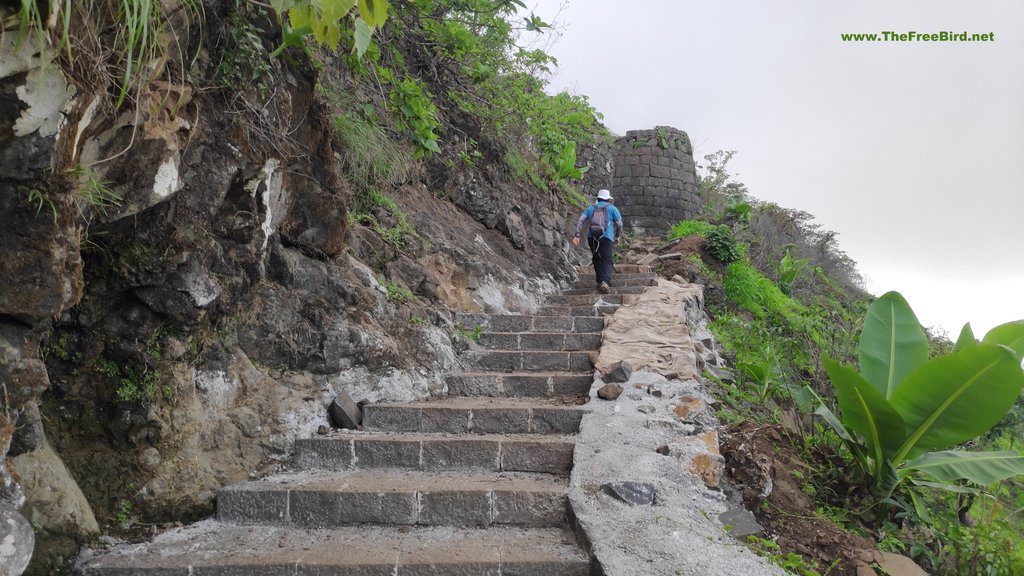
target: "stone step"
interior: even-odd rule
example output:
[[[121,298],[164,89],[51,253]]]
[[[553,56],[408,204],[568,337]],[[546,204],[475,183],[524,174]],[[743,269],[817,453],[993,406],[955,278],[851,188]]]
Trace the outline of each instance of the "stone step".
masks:
[[[594,380],[592,371],[581,373],[558,372],[546,373],[515,374],[488,372],[467,372],[448,375],[446,379],[449,396],[466,397],[475,397],[484,396],[509,398],[516,397],[545,398],[568,396],[582,396],[588,394]]]
[[[569,295],[561,294],[548,297],[547,303],[553,306],[568,306],[573,307],[592,306],[596,303],[601,303],[613,305],[621,305],[622,301],[622,294],[602,294],[593,292],[588,294],[576,295]]]
[[[553,400],[533,398],[450,398],[443,400],[408,403],[390,403],[370,404],[363,407],[363,431],[444,433],[461,434],[574,434],[578,432],[580,420],[586,411],[580,406],[566,404],[567,399]]]
[[[540,315],[560,316],[583,317],[605,316],[613,313],[618,308],[617,304],[602,303],[589,306],[549,305],[540,308],[537,312]]]
[[[620,286],[646,286],[656,283],[658,275],[654,273],[632,274],[621,274],[615,273],[612,278],[613,284]],[[596,287],[597,283],[592,273],[591,275],[581,278],[571,285],[571,287],[578,288]]]
[[[265,576],[274,575],[303,576],[481,576],[485,575],[526,576],[589,576],[590,564],[586,554],[576,545],[571,533],[566,529],[493,526],[488,528],[357,526],[328,529],[303,529],[267,526],[231,526],[208,520],[190,526],[165,532],[146,544],[123,545],[108,553],[83,562],[75,572],[80,576]]]
[[[531,351],[586,351],[599,349],[601,344],[601,334],[592,332],[588,333],[536,332],[521,333],[514,332],[483,332],[477,342],[478,346],[483,349],[497,349]]]
[[[574,443],[566,436],[546,435],[456,435],[419,433],[343,432],[326,436],[295,440],[293,467],[302,470],[329,470],[336,471],[381,468],[398,468],[429,471],[450,470],[465,470],[538,472],[567,475],[572,465]]]
[[[245,482],[224,488],[217,495],[218,520],[229,524],[290,526],[309,528],[332,528],[355,524],[443,526],[469,526],[512,525],[532,527],[554,527],[567,525],[567,479],[547,474],[509,473],[419,472],[404,470],[361,470],[343,473],[318,473],[304,472],[275,475],[259,481]]]
[[[626,264],[615,264],[613,269],[615,274],[636,274],[653,272],[649,265]],[[594,274],[593,265],[587,264],[577,266],[577,271],[579,275]]]
[[[614,295],[637,294],[642,294],[647,288],[647,286],[612,286],[610,293]],[[568,290],[562,292],[561,295],[566,296],[593,295],[599,294],[597,287],[590,285],[589,287],[583,288],[576,288]]]
[[[507,350],[471,350],[466,352],[461,356],[462,362],[468,369],[473,370],[500,372],[580,372],[592,370],[591,352],[579,351],[529,351]]]
[[[494,315],[459,313],[456,319],[457,324],[466,330],[473,330],[479,327],[481,331],[494,332],[573,332],[586,333],[601,332],[604,327],[604,319],[592,313],[588,316],[584,315],[571,316],[563,314],[559,315]]]

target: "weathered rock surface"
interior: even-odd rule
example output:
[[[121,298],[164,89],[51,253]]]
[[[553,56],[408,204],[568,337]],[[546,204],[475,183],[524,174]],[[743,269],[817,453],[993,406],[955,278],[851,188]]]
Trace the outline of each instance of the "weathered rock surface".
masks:
[[[5,576],[18,576],[24,572],[32,556],[35,540],[35,536],[32,527],[18,511],[5,502],[0,502],[0,569]]]

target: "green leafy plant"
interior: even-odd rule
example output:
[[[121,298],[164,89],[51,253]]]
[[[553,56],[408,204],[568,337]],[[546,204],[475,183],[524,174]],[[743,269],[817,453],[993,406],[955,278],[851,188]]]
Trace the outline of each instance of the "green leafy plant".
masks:
[[[224,87],[233,91],[238,91],[253,87],[265,98],[274,82],[273,74],[268,55],[264,48],[259,28],[250,19],[251,4],[240,0],[236,0],[236,6],[227,18],[229,43],[217,68],[217,78]]]
[[[747,545],[755,552],[790,573],[802,576],[826,576],[832,572],[841,560],[837,559],[823,572],[819,572],[814,564],[808,561],[802,556],[792,552],[783,554],[778,543],[772,540],[752,535],[747,537]]]
[[[396,282],[388,282],[385,286],[388,299],[394,302],[407,302],[415,300],[417,298],[410,289]]]
[[[809,262],[809,259],[794,259],[791,254],[791,250],[787,249],[785,254],[779,265],[779,276],[778,285],[784,294],[791,295],[792,285]]]
[[[576,180],[581,179],[589,167],[576,168],[576,143],[558,135],[551,138],[555,141],[546,143],[542,140],[543,158],[553,169],[553,180],[558,181],[568,179]]]
[[[371,189],[363,196],[357,199],[355,205],[348,215],[348,221],[355,223],[369,226],[387,242],[399,250],[410,246],[411,242],[421,239],[414,225],[410,222],[406,213],[400,209],[394,199],[384,194]],[[377,212],[383,210],[390,214],[394,222],[392,225],[383,225],[372,212]]]
[[[952,352],[929,360],[927,338],[910,306],[898,292],[888,292],[871,305],[865,318],[859,349],[859,370],[826,358],[824,363],[835,389],[841,420],[821,402],[816,410],[843,439],[868,480],[870,492],[878,498],[888,497],[895,487],[909,478],[924,475],[943,484],[964,479],[984,486],[1024,472],[1024,456],[1012,451],[972,452],[945,449],[978,437],[997,423],[1012,408],[1024,385],[1021,361],[1024,356],[1024,320],[1004,324],[989,331],[979,344],[968,325],[964,327]]]
[[[718,226],[706,232],[707,248],[709,253],[722,262],[727,264],[741,259],[744,255],[743,248],[737,243],[728,227],[724,226]]]
[[[283,42],[275,51],[273,55],[279,55],[286,47],[293,46],[307,51],[304,40],[309,35],[318,43],[336,51],[344,35],[351,34],[354,39],[353,50],[361,57],[367,50],[371,41],[373,31],[382,26],[386,22],[390,5],[387,0],[270,0],[270,4],[277,14],[282,27]]]
[[[429,93],[419,80],[412,78],[401,78],[388,67],[378,66],[378,73],[383,81],[392,84],[388,99],[392,110],[401,124],[411,131],[415,145],[414,158],[427,157],[440,152],[436,130],[441,126],[437,116],[437,111]]]
[[[726,212],[738,222],[745,224],[749,224],[752,207],[749,202],[742,201],[732,197],[726,207]]]
[[[756,387],[758,401],[764,403],[769,397],[776,386],[781,375],[781,371],[770,350],[767,350],[764,358],[760,358],[755,361],[739,362],[737,367],[744,380]]]

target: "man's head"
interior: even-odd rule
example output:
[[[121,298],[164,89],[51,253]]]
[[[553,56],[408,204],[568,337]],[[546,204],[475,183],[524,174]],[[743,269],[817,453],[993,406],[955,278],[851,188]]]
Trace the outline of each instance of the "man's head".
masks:
[[[613,199],[611,194],[609,190],[605,189],[601,189],[597,194],[597,199],[601,201],[605,201],[607,202]]]

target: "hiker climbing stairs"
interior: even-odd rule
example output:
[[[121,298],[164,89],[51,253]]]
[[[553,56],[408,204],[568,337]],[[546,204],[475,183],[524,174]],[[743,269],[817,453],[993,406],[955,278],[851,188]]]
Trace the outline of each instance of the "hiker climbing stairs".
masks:
[[[583,404],[593,381],[593,356],[600,347],[605,315],[616,310],[624,294],[639,293],[655,276],[637,268],[620,267],[612,294],[598,294],[586,268],[580,271],[585,278],[570,290],[553,297],[534,315],[459,314],[460,325],[480,329],[479,341],[461,357],[465,371],[447,376],[448,397],[417,402],[364,405],[361,429],[296,440],[291,471],[223,488],[217,497],[217,518],[161,535],[152,542],[119,549],[81,564],[77,572],[84,575],[158,574],[162,575],[290,574],[415,575],[590,575],[590,560],[571,529],[567,487],[573,460],[573,439],[584,413]]]

